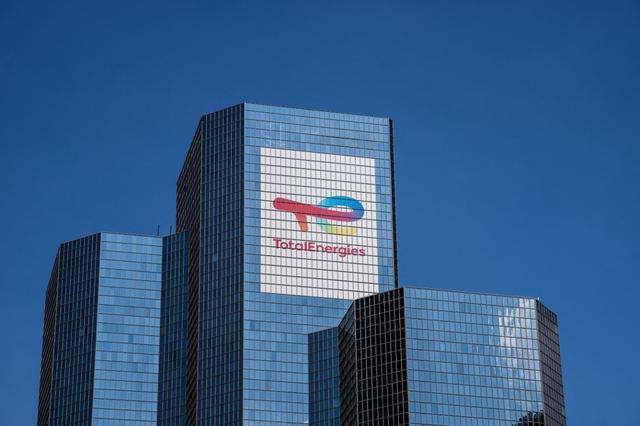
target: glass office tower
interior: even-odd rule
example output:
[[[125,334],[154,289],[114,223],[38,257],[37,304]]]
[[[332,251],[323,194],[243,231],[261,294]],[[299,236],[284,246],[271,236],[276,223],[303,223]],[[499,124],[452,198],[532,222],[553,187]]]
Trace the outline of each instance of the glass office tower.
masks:
[[[140,426],[156,424],[156,412],[160,323],[160,301],[162,242],[160,238],[108,233],[100,233],[62,244],[58,250],[46,295],[42,361],[38,418],[38,425],[123,425]]]
[[[536,299],[397,287],[393,153],[393,128],[391,119],[243,103],[201,117],[176,187],[176,234],[160,238],[102,232],[60,245],[46,292],[38,425],[132,425],[141,426],[405,424],[427,425],[566,425],[557,317]]]
[[[186,418],[188,425],[224,424],[305,424],[309,422],[308,334],[337,325],[353,299],[392,289],[396,287],[391,120],[382,118],[250,104],[241,104],[202,117],[179,178],[177,188],[177,231],[190,231],[190,253],[188,295]]]
[[[561,378],[553,380],[543,372],[551,368],[560,374],[558,327],[556,317],[540,301],[530,298],[469,293],[453,291],[406,288],[404,292],[407,342],[407,366],[409,377],[410,418],[412,424],[456,425],[461,424],[488,425],[566,425]],[[547,355],[551,351],[559,357],[551,362]],[[541,321],[546,321],[545,328],[541,328]]]
[[[310,423],[316,425],[389,425],[566,426],[561,373],[557,317],[536,299],[417,288],[402,288],[354,301],[338,328],[315,333],[312,359],[317,359],[313,370],[332,373],[336,355],[339,360],[339,410],[329,412],[331,391],[315,386],[310,400],[319,402]],[[337,345],[339,349],[337,355],[333,349]]]
[[[158,387],[158,426],[179,425],[184,425],[186,417],[186,369],[187,347],[188,307],[189,251],[189,242],[188,233],[184,232],[163,237],[162,284],[160,330],[159,382]]]

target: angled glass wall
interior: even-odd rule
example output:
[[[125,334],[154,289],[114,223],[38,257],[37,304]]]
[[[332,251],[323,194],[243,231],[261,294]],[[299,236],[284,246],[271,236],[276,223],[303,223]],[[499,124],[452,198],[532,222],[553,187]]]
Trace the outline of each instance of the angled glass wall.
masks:
[[[186,420],[187,341],[188,327],[189,265],[189,242],[188,231],[163,237],[163,244],[161,314],[158,401],[158,426],[183,426]]]
[[[45,307],[45,332],[43,338],[43,360],[38,425],[97,425],[150,426],[156,424],[159,340],[160,332],[160,285],[162,250],[162,239],[154,237],[108,233],[100,233],[65,243],[60,246],[50,280]]]
[[[59,247],[47,294],[45,313],[45,334],[43,344],[43,366],[41,379],[39,425],[55,426],[91,424],[94,383],[94,372],[99,281],[100,234],[96,234],[64,243]]]
[[[401,288],[354,301],[338,328],[340,425],[365,425],[388,424],[399,425],[566,426],[560,361],[557,316],[536,299],[419,288]],[[313,334],[314,350],[312,359],[321,360],[322,350],[334,346],[319,337],[336,338],[335,328]],[[330,393],[314,384],[311,395],[320,408]],[[321,410],[312,410],[311,423],[321,425],[331,424]],[[322,371],[323,362],[316,362],[315,370]]]
[[[339,385],[340,381],[338,327],[328,329],[309,334],[309,359],[308,363],[309,379],[309,399],[310,425],[315,426],[325,425],[330,426],[340,426],[340,390]]]
[[[309,367],[308,334],[332,326],[337,326],[352,299],[394,288],[395,282],[392,148],[390,119],[249,104],[242,104],[202,116],[178,181],[177,206],[177,231],[190,231],[190,247],[187,349],[186,424],[305,424],[309,422]]]

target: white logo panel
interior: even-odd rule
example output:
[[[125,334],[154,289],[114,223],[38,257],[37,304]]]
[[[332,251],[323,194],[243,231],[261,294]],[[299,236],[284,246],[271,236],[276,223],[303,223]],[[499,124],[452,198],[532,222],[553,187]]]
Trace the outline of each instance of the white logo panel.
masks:
[[[261,237],[260,288],[261,292],[345,299],[352,300],[378,291],[378,258],[376,218],[375,159],[367,158],[262,147],[260,151]]]

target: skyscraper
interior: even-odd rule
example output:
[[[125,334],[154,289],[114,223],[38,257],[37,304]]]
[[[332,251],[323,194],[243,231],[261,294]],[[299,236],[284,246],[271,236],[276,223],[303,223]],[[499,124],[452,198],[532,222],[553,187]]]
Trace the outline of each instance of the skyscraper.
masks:
[[[304,424],[309,422],[308,334],[338,324],[352,300],[396,287],[392,152],[392,125],[390,119],[249,104],[242,104],[202,116],[177,184],[177,230],[190,232],[189,303],[187,351],[186,424]]]
[[[162,238],[110,233],[96,234],[60,245],[46,293],[38,425],[274,425],[541,425],[566,426],[557,316],[536,299],[397,286],[392,120],[384,118],[242,103],[201,117],[176,185],[176,233]]]
[[[162,239],[153,237],[108,233],[99,233],[62,244],[58,250],[48,287],[45,304],[45,313],[38,421],[38,425],[103,425],[124,424],[144,426],[156,425],[156,403],[157,399]]]
[[[475,425],[486,426],[503,425],[566,426],[562,385],[557,322],[555,315],[536,299],[421,288],[400,288],[355,300],[338,327],[314,333],[312,340],[322,342],[312,346],[310,356],[313,371],[325,371],[325,375],[313,375],[317,383],[309,397],[320,409],[314,410],[311,425],[376,425],[381,424],[404,425]],[[338,385],[334,380],[328,387],[320,385],[335,376],[339,376]],[[336,385],[339,389],[339,398],[334,398]]]

